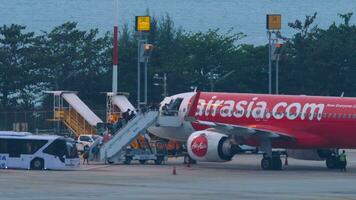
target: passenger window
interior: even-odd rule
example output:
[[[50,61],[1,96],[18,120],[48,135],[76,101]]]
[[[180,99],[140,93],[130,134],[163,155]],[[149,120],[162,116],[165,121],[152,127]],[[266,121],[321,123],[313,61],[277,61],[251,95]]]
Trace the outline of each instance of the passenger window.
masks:
[[[45,140],[27,140],[25,143],[25,154],[33,154],[35,153],[47,143],[47,141]]]
[[[9,140],[8,141],[8,151],[9,157],[20,157],[20,155],[25,153],[25,141],[18,139],[11,139]]]
[[[0,154],[8,154],[8,140],[6,139],[0,139]]]

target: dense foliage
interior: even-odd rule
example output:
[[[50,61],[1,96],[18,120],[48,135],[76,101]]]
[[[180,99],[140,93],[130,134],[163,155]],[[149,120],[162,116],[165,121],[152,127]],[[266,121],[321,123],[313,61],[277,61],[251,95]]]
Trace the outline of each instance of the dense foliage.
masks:
[[[14,24],[0,26],[0,111],[20,109],[50,108],[52,102],[50,97],[42,93],[47,90],[68,90],[79,91],[82,98],[97,109],[105,106],[105,96],[102,92],[111,91],[112,37],[110,33],[102,34],[96,29],[85,31],[77,29],[77,23],[68,22],[55,28],[51,31],[38,34],[26,31],[26,27]],[[212,30],[196,33],[188,32],[174,26],[173,20],[167,16],[152,21],[153,29],[148,36],[148,41],[155,46],[149,62],[149,102],[159,102],[162,98],[162,87],[154,86],[152,76],[157,73],[167,73],[168,79],[168,93],[173,94],[189,91],[195,86],[204,91],[247,92],[268,93],[268,70],[267,45],[257,46],[241,44],[240,39],[245,36],[232,30],[222,34],[219,30]],[[328,28],[322,29],[313,24],[317,14],[307,17],[302,21],[298,20],[288,25],[297,32],[292,38],[285,38],[280,64],[280,94],[339,95],[344,91],[346,96],[356,96],[356,26],[350,23],[351,14],[339,15],[344,21],[340,24],[332,23]],[[131,93],[130,99],[134,102],[136,98],[137,68],[137,38],[133,30],[127,26],[120,30],[119,47],[119,90]],[[220,80],[226,73],[231,73],[225,78]]]

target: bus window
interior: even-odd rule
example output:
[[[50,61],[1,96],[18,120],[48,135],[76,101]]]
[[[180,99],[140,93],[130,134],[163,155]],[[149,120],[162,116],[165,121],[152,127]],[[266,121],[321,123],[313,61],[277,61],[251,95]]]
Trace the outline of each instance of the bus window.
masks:
[[[16,139],[9,139],[8,142],[8,151],[9,157],[20,157],[21,154],[25,154],[26,150],[25,146],[25,142],[24,140]]]
[[[0,154],[7,154],[8,152],[8,143],[6,139],[0,139]]]
[[[47,143],[47,141],[45,140],[26,140],[25,143],[25,150],[24,154],[33,154],[35,153]]]

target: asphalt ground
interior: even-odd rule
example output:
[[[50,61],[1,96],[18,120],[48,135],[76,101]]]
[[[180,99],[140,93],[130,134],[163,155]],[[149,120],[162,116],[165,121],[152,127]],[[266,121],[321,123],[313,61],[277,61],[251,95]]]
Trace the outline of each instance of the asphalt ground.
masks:
[[[24,200],[71,199],[80,200],[103,199],[179,199],[260,199],[321,199],[325,200],[332,199],[356,199],[356,152],[352,152],[347,154],[349,166],[347,172],[326,169],[324,162],[288,159],[289,163],[282,171],[262,171],[259,166],[261,155],[240,155],[235,157],[233,161],[226,163],[200,163],[188,167],[182,164],[182,158],[172,158],[164,165],[158,166],[150,163],[143,165],[136,163],[129,165],[101,165],[97,164],[85,165],[74,171],[55,171],[51,170],[43,171],[17,170],[0,170],[0,200]],[[172,175],[173,167],[176,167],[176,175]]]

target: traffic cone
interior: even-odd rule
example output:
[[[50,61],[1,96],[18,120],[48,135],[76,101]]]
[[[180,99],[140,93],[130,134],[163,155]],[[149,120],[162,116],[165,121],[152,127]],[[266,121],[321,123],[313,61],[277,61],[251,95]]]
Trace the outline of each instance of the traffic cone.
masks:
[[[288,166],[288,156],[286,154],[285,161],[285,166]]]
[[[176,175],[176,167],[174,166],[173,168],[172,175]]]

